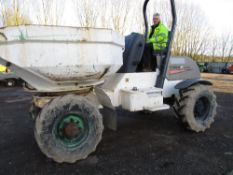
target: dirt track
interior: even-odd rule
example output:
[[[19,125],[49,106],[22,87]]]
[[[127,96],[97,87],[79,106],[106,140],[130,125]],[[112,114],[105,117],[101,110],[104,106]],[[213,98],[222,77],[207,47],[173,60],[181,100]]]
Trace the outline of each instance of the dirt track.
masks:
[[[77,174],[81,175],[100,174],[98,175],[123,174],[129,175],[142,174],[178,174],[176,175],[187,174],[224,175],[233,170],[233,93],[223,93],[217,92],[218,102],[219,106],[216,120],[211,129],[205,133],[197,134],[185,130],[173,115],[172,111],[158,112],[149,115],[136,113],[134,114],[123,111],[118,111],[119,115],[119,128],[118,132],[114,132],[106,130],[104,133],[103,139],[96,152],[87,159],[72,165],[62,164],[58,164],[48,159],[41,153],[36,144],[33,135],[33,123],[28,114],[28,110],[30,105],[30,94],[24,92],[19,88],[10,89],[0,88],[0,139],[0,174],[4,175],[19,174],[34,175],[47,174],[51,175],[66,174]]]
[[[203,73],[202,76],[202,78],[210,81],[214,84],[214,87],[215,91],[220,92],[233,93],[233,76],[231,73],[230,75],[226,74],[225,75],[223,74],[213,74]]]

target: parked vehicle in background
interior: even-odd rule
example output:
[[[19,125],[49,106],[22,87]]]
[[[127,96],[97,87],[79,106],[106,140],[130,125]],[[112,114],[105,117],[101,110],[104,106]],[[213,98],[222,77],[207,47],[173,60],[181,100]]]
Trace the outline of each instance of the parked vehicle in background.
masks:
[[[225,63],[225,67],[223,68],[222,69],[221,73],[226,74],[230,73],[229,72],[228,67],[228,63]]]
[[[207,65],[208,67],[208,63],[204,62],[197,62],[197,64],[199,68],[200,72],[208,72]]]
[[[22,80],[13,72],[12,73],[9,69],[2,65],[0,65],[0,82],[4,84],[5,86],[9,87],[13,87],[21,83]]]
[[[225,67],[222,69],[222,73],[226,74],[230,74],[233,73],[233,63],[225,63]]]
[[[199,62],[197,63],[201,72],[215,73],[219,73],[222,74],[220,73],[226,74],[233,73],[233,63],[231,62],[215,62],[203,63]]]
[[[228,73],[233,74],[233,63],[231,63],[229,64],[227,69]]]
[[[226,67],[226,63],[222,62],[212,62],[208,63],[208,64],[207,68],[209,73],[223,73],[223,71]]]

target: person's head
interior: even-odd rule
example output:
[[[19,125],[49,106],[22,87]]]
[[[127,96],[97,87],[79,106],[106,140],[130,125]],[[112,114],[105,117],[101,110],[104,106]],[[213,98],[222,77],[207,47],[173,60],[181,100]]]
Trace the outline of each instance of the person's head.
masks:
[[[161,21],[160,14],[159,13],[155,13],[153,16],[153,23],[154,25],[158,25]]]

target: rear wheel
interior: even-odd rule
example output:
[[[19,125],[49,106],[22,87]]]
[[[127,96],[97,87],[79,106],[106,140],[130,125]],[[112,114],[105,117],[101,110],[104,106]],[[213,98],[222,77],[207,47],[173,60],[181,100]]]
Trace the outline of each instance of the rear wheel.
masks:
[[[66,96],[57,98],[53,100],[44,107],[41,111],[38,117],[36,118],[35,135],[36,140],[39,146],[42,151],[47,157],[51,158],[55,161],[60,163],[62,162],[73,163],[79,160],[84,159],[91,153],[95,150],[102,137],[103,127],[102,117],[98,110],[95,106],[90,103],[83,97],[72,95],[68,95]]]
[[[189,129],[196,132],[203,132],[210,127],[214,120],[216,113],[217,104],[216,101],[216,97],[211,88],[207,86],[203,85],[195,85],[183,90],[181,90],[179,95],[176,99],[174,107],[174,109],[176,113],[181,120],[187,127]]]

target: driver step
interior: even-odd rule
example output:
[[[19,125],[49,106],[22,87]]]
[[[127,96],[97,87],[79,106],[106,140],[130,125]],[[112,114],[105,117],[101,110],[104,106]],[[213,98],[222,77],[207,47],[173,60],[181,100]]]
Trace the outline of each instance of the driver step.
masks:
[[[155,112],[156,111],[166,110],[170,109],[170,106],[166,104],[165,104],[161,106],[158,106],[146,108],[144,109],[147,111]]]

